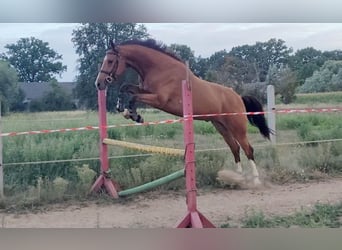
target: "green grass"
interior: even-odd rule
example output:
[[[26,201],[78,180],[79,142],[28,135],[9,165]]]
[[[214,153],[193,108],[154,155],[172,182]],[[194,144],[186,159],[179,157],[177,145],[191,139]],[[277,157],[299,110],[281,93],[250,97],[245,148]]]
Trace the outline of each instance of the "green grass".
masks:
[[[262,211],[254,211],[250,214],[247,214],[245,218],[241,221],[240,227],[245,228],[288,228],[292,227],[309,228],[338,228],[342,227],[341,219],[342,217],[342,203],[332,205],[330,204],[321,204],[317,203],[311,211],[302,209],[302,210],[291,215],[283,216],[275,216],[269,217],[265,215]],[[232,227],[229,223],[225,223],[220,226],[224,228]]]
[[[295,105],[303,107],[303,105],[306,106],[310,107],[315,106],[327,106],[341,105],[342,101],[342,91],[338,91],[334,92],[314,93],[298,93],[295,95],[296,97],[293,103],[289,104],[291,106]],[[280,106],[284,106],[280,100],[280,96],[276,96],[276,100],[275,98],[276,105]],[[287,106],[289,105],[284,105]]]
[[[42,189],[54,190],[53,184],[56,179],[67,188],[63,191],[64,198],[85,196],[86,184],[82,183],[78,170],[79,166],[86,164],[91,171],[98,174],[100,166],[98,158],[99,154],[99,139],[97,130],[3,137],[3,155],[5,182],[5,193],[9,196],[19,196],[28,192],[34,193],[38,186]],[[342,142],[336,142],[317,144],[280,146],[275,148],[263,139],[256,128],[248,125],[249,138],[255,149],[255,156],[258,166],[264,170],[273,182],[280,183],[291,181],[306,181],[317,177],[317,171],[327,174],[338,175],[342,173]],[[111,174],[125,188],[132,187],[171,173],[183,167],[183,157],[171,157],[155,155],[147,155],[143,152],[117,147],[109,147],[109,155],[116,157],[134,155],[141,156],[117,158],[110,160]],[[342,120],[339,113],[317,113],[313,114],[277,114],[277,143],[283,143],[313,140],[342,138]],[[210,122],[194,121],[196,149],[210,149],[211,151],[196,153],[197,164],[198,187],[217,186],[216,172],[224,167],[234,168],[234,163],[232,155],[221,136],[217,133]],[[74,128],[88,126],[98,126],[97,112],[75,111],[67,112],[16,113],[2,118],[2,132],[16,132],[47,129]],[[150,145],[183,148],[183,124],[169,124],[113,128],[108,130],[109,138],[131,141]],[[171,115],[159,111],[141,110],[146,121],[157,121],[177,118]],[[117,114],[108,114],[108,125],[132,123]],[[95,158],[94,160],[66,162],[46,163],[42,164],[34,163],[29,165],[16,163],[61,160],[80,159]],[[184,188],[182,180],[163,186],[166,190]],[[330,94],[328,96],[336,101],[342,93]],[[246,158],[241,151],[243,165],[247,165]],[[224,148],[224,150],[212,151],[219,148]],[[83,187],[75,190],[79,184]]]
[[[342,91],[338,91],[336,92],[317,93],[301,94],[296,94],[296,98],[295,103],[298,104],[315,104],[319,103],[332,104],[341,104],[342,102]]]

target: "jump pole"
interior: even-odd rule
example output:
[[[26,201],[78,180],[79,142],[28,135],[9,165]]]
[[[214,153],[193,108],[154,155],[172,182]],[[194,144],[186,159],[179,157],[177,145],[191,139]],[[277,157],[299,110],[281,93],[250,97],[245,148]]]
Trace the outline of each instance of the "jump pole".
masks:
[[[192,94],[191,85],[189,80],[183,80],[182,83],[183,115],[184,119],[183,126],[184,139],[185,153],[185,169],[186,191],[186,196],[187,212],[184,218],[178,223],[177,228],[215,228],[215,226],[203,215],[198,211],[197,206],[197,195],[196,180],[195,157],[195,147],[194,138],[193,121]]]
[[[99,131],[100,139],[99,143],[100,153],[100,159],[101,171],[100,175],[95,182],[91,188],[91,192],[98,192],[103,186],[110,196],[114,198],[118,198],[118,191],[117,193],[118,184],[110,179],[109,172],[108,144],[103,143],[104,139],[108,137],[107,128],[107,119],[106,96],[106,89],[104,90],[98,90],[98,104],[99,126]]]

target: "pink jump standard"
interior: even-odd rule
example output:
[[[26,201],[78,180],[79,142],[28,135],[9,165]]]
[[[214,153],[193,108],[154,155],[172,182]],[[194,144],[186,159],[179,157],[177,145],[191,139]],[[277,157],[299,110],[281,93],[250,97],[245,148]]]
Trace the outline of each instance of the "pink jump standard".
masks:
[[[193,127],[192,94],[191,87],[186,80],[182,80],[182,90],[183,114],[184,120],[183,127],[185,154],[184,158],[185,164],[186,196],[187,212],[184,218],[177,224],[177,228],[214,228],[215,226],[197,210],[197,197],[195,159],[195,148]],[[112,198],[119,198],[118,185],[115,181],[111,180],[108,174],[109,170],[108,145],[102,142],[107,138],[106,89],[102,90],[98,90],[99,125],[100,143],[99,141],[100,151],[101,172],[91,189],[92,192],[97,192],[103,187]]]
[[[101,171],[100,175],[95,182],[91,188],[91,192],[98,192],[103,186],[110,196],[114,198],[119,198],[118,193],[116,187],[119,187],[115,182],[111,180],[108,174],[109,172],[108,146],[109,145],[103,144],[103,140],[108,137],[107,134],[107,116],[106,111],[107,113],[106,104],[106,89],[102,90],[98,90],[98,101],[99,123],[99,128],[100,140],[99,144],[100,150],[100,159]]]
[[[186,190],[186,196],[187,210],[188,210],[186,215],[177,226],[177,228],[214,228],[215,226],[197,210],[197,196],[196,180],[195,157],[195,148],[193,126],[193,120],[192,95],[191,86],[189,82],[183,80],[182,85],[183,115],[184,119],[183,128],[184,133],[185,161],[185,168]]]

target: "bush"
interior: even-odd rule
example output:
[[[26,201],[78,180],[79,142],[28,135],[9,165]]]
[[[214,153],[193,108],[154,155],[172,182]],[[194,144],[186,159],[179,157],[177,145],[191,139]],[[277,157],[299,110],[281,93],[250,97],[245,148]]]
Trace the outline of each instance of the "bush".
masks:
[[[295,94],[295,90],[298,85],[298,81],[294,72],[288,67],[282,67],[278,68],[275,66],[271,66],[269,70],[268,75],[266,81],[267,85],[273,85],[275,88],[275,94],[278,95],[279,93],[282,103],[287,104],[288,104],[294,101],[296,97]]]
[[[60,177],[58,177],[54,179],[52,183],[53,191],[53,196],[56,198],[54,199],[60,200],[62,199],[67,190],[69,183],[68,181]]]
[[[342,61],[327,60],[324,64],[320,69],[314,72],[312,76],[306,79],[303,85],[298,88],[298,92],[303,93],[314,93],[321,92],[338,91],[342,91]]]
[[[253,96],[259,100],[262,104],[266,104],[267,102],[267,83],[265,82],[259,82],[257,83],[247,83],[242,85],[242,89],[240,94],[241,96],[245,96],[248,95]]]

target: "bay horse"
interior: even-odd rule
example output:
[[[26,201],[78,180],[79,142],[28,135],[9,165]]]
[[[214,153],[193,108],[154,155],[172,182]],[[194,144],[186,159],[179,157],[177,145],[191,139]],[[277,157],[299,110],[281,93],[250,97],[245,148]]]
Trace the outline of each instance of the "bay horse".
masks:
[[[125,69],[129,67],[136,71],[140,77],[141,81],[139,85],[129,85],[124,89],[132,95],[132,99],[131,103],[139,102],[147,104],[158,109],[177,116],[183,116],[181,82],[187,78],[187,75],[192,87],[193,103],[193,115],[200,115],[236,112],[241,113],[263,111],[261,103],[255,98],[251,96],[240,96],[231,88],[201,79],[196,76],[188,69],[187,65],[174,54],[168,51],[165,45],[158,43],[155,40],[150,39],[146,40],[131,40],[118,44],[111,43],[111,48],[107,51],[103,61],[95,83],[98,90],[103,90],[111,83],[124,73]],[[210,121],[216,129],[222,136],[234,155],[235,162],[237,167],[237,172],[242,173],[240,154],[240,147],[243,149],[251,165],[254,183],[256,185],[261,184],[258,171],[254,159],[253,147],[250,144],[247,137],[247,124],[248,119],[252,125],[256,126],[264,137],[269,139],[271,131],[267,125],[263,114],[257,115],[242,115],[226,116],[194,117],[198,120]],[[135,108],[130,115],[126,116],[138,122],[141,117],[134,115]]]

